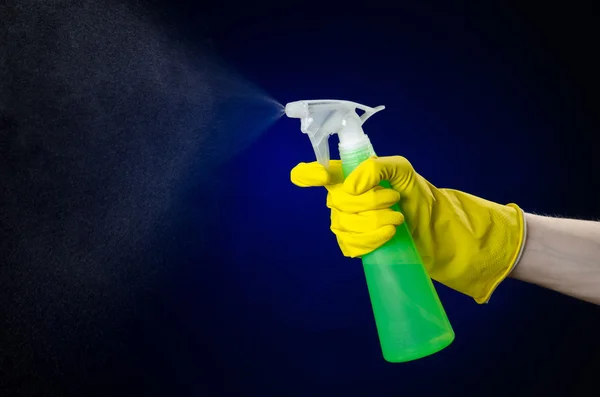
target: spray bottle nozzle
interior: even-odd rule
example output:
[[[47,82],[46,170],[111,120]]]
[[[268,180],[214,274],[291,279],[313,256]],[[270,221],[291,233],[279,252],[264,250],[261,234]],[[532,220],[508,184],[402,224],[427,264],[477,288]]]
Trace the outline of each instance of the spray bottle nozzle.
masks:
[[[305,100],[288,103],[285,108],[286,115],[291,118],[301,118],[301,131],[309,136],[318,162],[328,168],[330,159],[328,139],[330,135],[337,133],[340,141],[340,149],[344,148],[350,150],[354,148],[358,149],[370,143],[362,128],[362,124],[371,116],[386,107],[380,106],[372,108],[353,102],[341,100]],[[357,108],[365,112],[360,116],[356,113]]]
[[[306,111],[307,105],[306,107],[305,101],[298,101],[294,102],[291,102],[285,105],[285,112],[288,117],[293,118],[303,118]]]

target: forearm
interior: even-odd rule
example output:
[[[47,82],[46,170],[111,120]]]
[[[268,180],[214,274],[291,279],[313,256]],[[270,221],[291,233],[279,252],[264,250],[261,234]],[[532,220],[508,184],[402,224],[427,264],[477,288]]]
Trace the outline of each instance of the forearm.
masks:
[[[530,214],[526,214],[527,224],[527,238],[522,257],[510,276],[516,279],[531,283],[586,301],[600,305],[600,222],[546,217]]]

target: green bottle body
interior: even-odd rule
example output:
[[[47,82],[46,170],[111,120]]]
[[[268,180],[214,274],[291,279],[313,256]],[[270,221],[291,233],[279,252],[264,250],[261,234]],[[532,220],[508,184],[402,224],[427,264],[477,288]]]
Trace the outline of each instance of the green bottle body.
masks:
[[[406,222],[397,227],[396,233],[392,239],[374,251],[362,257],[362,261],[382,351],[385,360],[392,363],[399,363],[419,359],[438,352],[451,344],[455,336],[452,328],[432,282],[425,269]],[[340,150],[343,171],[345,178],[363,161],[376,154],[370,144],[369,147],[350,151]],[[380,186],[390,188],[389,182],[383,181]],[[399,206],[394,204],[393,209],[399,211]]]

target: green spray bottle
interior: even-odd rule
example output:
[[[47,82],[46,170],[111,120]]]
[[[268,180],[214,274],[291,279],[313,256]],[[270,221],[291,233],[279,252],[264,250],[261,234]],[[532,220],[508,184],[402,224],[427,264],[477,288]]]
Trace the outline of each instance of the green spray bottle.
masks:
[[[398,229],[394,237],[379,248],[361,258],[363,265],[382,352],[385,360],[392,363],[411,361],[436,353],[451,344],[454,339],[454,332],[432,282],[425,269],[405,221]],[[384,106],[372,108],[354,102],[339,100],[304,100],[288,103],[284,109],[288,117],[301,119],[301,131],[309,136],[318,162],[328,169],[330,156],[328,139],[330,135],[337,134],[339,139],[339,151],[344,177],[347,177],[361,162],[376,154],[368,137],[361,127],[367,119],[378,111],[383,110]],[[390,188],[389,181],[382,181],[381,186]],[[357,108],[364,112],[360,117],[357,113]],[[393,205],[394,210],[401,211],[398,205]]]

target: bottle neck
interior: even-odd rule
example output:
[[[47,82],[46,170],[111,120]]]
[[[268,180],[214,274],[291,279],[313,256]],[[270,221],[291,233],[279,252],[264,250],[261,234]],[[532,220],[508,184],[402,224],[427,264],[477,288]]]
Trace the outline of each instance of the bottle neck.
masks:
[[[337,133],[339,140],[341,146],[346,147],[350,150],[355,146],[359,146],[365,142],[365,138],[366,136],[362,128],[362,122],[356,114],[352,112],[352,113],[346,115],[342,120],[342,129]]]
[[[345,177],[361,163],[376,154],[370,141],[368,136],[364,135],[364,140],[361,141],[360,146],[358,143],[354,145],[344,145],[340,143],[338,148],[339,148],[340,159],[342,163],[342,168],[344,176]]]
[[[344,127],[338,134],[340,141],[338,147],[340,154],[340,158],[343,164],[346,163],[347,166],[352,169],[357,165],[374,154],[373,148],[369,139],[362,129],[362,124],[360,118],[355,114],[354,114],[344,119]]]
[[[352,152],[368,150],[370,147],[372,151],[372,146],[370,140],[366,134],[362,134],[362,135],[355,138],[351,140],[340,140],[338,147],[340,153],[352,153]]]

